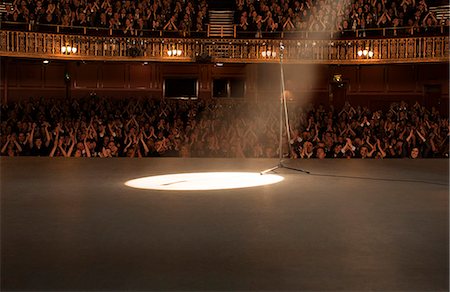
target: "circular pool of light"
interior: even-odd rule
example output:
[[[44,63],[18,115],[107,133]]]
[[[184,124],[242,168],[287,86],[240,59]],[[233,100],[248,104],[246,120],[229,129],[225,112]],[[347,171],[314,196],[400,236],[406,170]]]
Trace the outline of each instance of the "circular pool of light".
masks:
[[[174,190],[178,191],[189,190],[212,190],[229,189],[253,187],[277,183],[283,180],[284,178],[278,175],[272,174],[267,174],[261,175],[260,173],[248,172],[201,172],[197,173],[185,173],[161,175],[144,177],[127,181],[125,184],[130,187],[142,189],[167,190]]]

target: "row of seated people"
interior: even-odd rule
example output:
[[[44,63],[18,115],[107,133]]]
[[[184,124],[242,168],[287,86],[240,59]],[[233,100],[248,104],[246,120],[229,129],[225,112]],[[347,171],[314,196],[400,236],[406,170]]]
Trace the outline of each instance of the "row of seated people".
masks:
[[[149,36],[155,31],[170,31],[184,33],[205,31],[208,20],[208,5],[206,0],[153,0],[149,1],[133,0],[120,1],[108,0],[97,0],[93,1],[77,0],[15,0],[11,6],[7,4],[5,20],[13,23],[9,26],[21,27],[16,23],[23,23],[22,28],[30,24],[38,27],[40,31],[55,31],[55,25],[59,25],[63,28],[60,32],[69,33],[83,32],[85,27],[96,28],[99,34],[107,34],[110,29],[121,35],[130,36],[143,36],[148,32]],[[3,27],[9,27],[7,23]]]
[[[325,0],[236,0],[235,22],[238,35],[245,38],[279,37],[282,32],[328,32],[334,32],[332,37],[407,36],[421,34],[448,34],[449,19],[441,19],[429,10],[425,0],[347,0],[341,1]],[[208,21],[208,4],[206,0],[152,0],[148,1],[136,0],[117,1],[109,0],[97,0],[93,1],[77,0],[14,0],[11,6],[7,5],[5,19],[13,24],[3,24],[3,28],[21,28],[17,23],[23,23],[25,28],[30,24],[42,31],[56,31],[55,24],[60,26],[59,32],[68,33],[85,33],[83,28],[90,27],[89,34],[109,34],[111,29],[115,35],[136,36],[158,36],[163,32],[176,32],[175,36],[200,36],[205,34]]]
[[[81,99],[32,99],[4,104],[1,109],[0,146],[2,156],[98,157],[216,157],[239,158],[276,158],[279,144],[277,106],[271,103],[243,104],[224,105],[215,101],[185,101],[142,99],[114,99],[90,97]],[[346,105],[342,109],[326,108],[322,106],[299,106],[291,110],[291,132],[289,144],[287,137],[283,154],[298,159],[323,158],[449,158],[449,121],[440,115],[435,108],[428,109],[418,103],[411,105],[402,102],[392,104],[388,110],[372,110],[366,107]]]
[[[402,36],[422,34],[448,34],[449,19],[437,19],[436,15],[429,10],[425,0],[346,0],[342,1],[324,0],[236,0],[237,9],[235,22],[241,35],[248,37],[265,37],[282,33],[299,31],[316,32],[335,32],[333,37],[357,37],[384,36]]]

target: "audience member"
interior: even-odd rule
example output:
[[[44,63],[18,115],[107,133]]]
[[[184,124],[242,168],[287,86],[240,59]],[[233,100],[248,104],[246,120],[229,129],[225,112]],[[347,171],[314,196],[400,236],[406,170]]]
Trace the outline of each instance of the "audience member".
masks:
[[[34,24],[55,24],[67,27],[95,27],[122,31],[125,36],[143,35],[142,30],[159,30],[180,31],[186,33],[193,31],[204,31],[208,20],[207,11],[208,6],[206,0],[167,0],[157,1],[127,0],[123,1],[101,0],[88,1],[70,0],[43,1],[39,0],[30,1],[14,0],[11,8],[8,4],[5,20],[15,22],[24,22]]]
[[[394,0],[389,2],[381,0],[346,0],[342,1],[324,0],[261,0],[257,1],[247,0],[236,0],[237,9],[236,22],[238,31],[245,32],[255,32],[258,38],[262,32],[270,33],[276,31],[300,31],[321,32],[338,31],[340,37],[356,36],[365,37],[382,34],[381,30],[375,31],[376,28],[388,28],[391,29],[383,34],[392,36],[422,33],[429,34],[435,34],[440,32],[437,26],[446,23],[446,19],[437,19],[433,12],[429,11],[425,0]],[[402,31],[397,30],[401,27],[408,27]]]
[[[123,157],[218,157],[243,158],[277,157],[279,138],[277,131],[278,119],[276,106],[263,103],[245,106],[241,104],[225,105],[211,101],[187,101],[139,99],[116,100],[92,96],[78,100],[33,99],[3,105],[1,109],[0,147],[2,156]],[[305,159],[316,158],[361,158],[365,159],[402,158],[426,158],[449,157],[449,120],[443,118],[435,108],[427,109],[418,103],[410,106],[403,102],[392,104],[387,112],[359,106],[354,107],[347,103],[340,111],[310,106],[295,109],[290,119],[292,128],[290,149],[283,149],[283,153],[293,158]]]

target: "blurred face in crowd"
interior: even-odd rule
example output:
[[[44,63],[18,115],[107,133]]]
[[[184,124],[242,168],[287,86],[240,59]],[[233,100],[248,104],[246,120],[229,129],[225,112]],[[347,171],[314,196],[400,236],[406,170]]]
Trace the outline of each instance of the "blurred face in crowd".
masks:
[[[83,150],[84,148],[84,146],[82,142],[78,142],[76,146],[76,149],[79,150]]]
[[[361,146],[360,153],[361,157],[365,158],[366,156],[367,158],[368,152],[368,148],[364,146],[362,148]]]
[[[411,151],[411,158],[414,159],[418,158],[419,156],[419,149],[415,147],[415,149],[414,147]]]
[[[306,151],[306,152],[311,153],[313,149],[313,147],[312,143],[307,141],[306,143],[305,141],[304,147]]]
[[[319,159],[324,159],[326,155],[325,150],[324,152],[324,148],[320,147],[317,150],[316,157]]]
[[[25,140],[25,134],[23,133],[19,133],[18,137],[18,141],[21,143],[23,143]]]
[[[334,148],[334,153],[336,154],[340,153],[342,149],[342,145],[341,144],[337,144]]]

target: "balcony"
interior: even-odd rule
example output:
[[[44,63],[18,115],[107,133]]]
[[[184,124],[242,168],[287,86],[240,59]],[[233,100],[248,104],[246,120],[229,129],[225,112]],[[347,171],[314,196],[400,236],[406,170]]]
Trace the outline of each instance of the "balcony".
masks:
[[[108,61],[198,62],[247,63],[274,63],[279,62],[281,56],[284,63],[315,64],[366,64],[445,62],[449,62],[449,35],[417,36],[388,38],[381,36],[366,38],[332,39],[330,35],[323,34],[319,37],[312,34],[296,39],[291,38],[279,39],[251,39],[190,37],[192,38],[162,36],[154,37],[127,37],[110,35],[102,36],[96,35],[49,33],[29,31],[21,31],[2,29],[0,33],[0,56],[93,61],[97,60]],[[67,46],[77,49],[68,55]],[[61,31],[57,26],[56,31]]]

